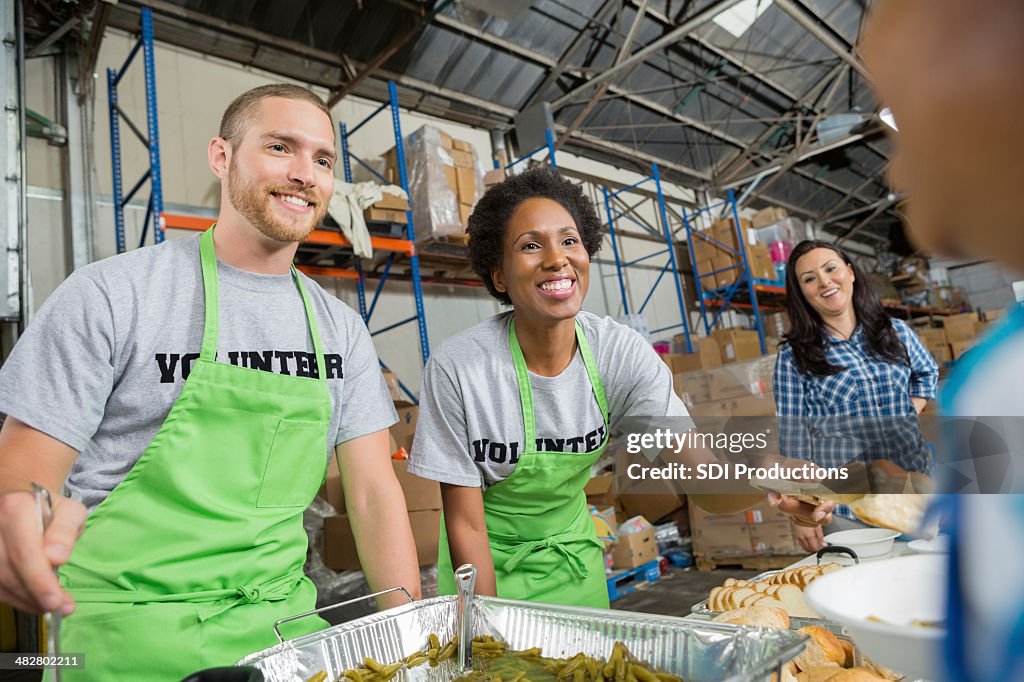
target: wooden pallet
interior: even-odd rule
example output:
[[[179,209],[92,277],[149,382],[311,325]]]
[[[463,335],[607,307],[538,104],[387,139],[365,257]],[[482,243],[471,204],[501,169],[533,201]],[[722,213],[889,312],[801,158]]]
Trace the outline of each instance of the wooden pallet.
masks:
[[[659,562],[655,560],[637,567],[614,572],[607,577],[607,584],[609,595],[609,600],[613,601],[635,590],[638,585],[657,581],[660,576]]]
[[[710,571],[720,568],[739,568],[750,570],[763,571],[784,568],[805,558],[805,555],[752,555],[751,556],[725,557],[696,556],[696,565],[699,571]]]
[[[463,232],[463,233],[440,235],[432,239],[435,241],[450,244],[454,244],[464,246],[468,246],[469,235]]]

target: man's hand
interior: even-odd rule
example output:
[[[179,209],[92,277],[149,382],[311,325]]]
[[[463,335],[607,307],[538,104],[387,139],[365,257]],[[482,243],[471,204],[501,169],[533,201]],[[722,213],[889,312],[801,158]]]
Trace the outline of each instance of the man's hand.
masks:
[[[34,494],[26,492],[11,492],[0,496],[0,601],[27,612],[40,613],[60,610],[65,615],[72,613],[75,607],[72,596],[60,587],[53,569],[66,563],[84,525],[86,514],[85,505],[67,498],[55,497],[52,520],[44,535],[39,534],[37,513]]]
[[[802,548],[809,553],[815,553],[825,545],[823,530],[821,526],[807,526],[795,525],[795,534],[798,542]]]
[[[0,431],[0,601],[27,612],[39,613],[59,610],[66,615],[75,609],[71,595],[60,588],[54,569],[66,563],[84,526],[86,510],[83,504],[58,495],[78,454],[73,448],[9,416]],[[53,502],[52,519],[43,536],[39,530],[39,518],[33,491],[33,482],[49,489]]]
[[[791,496],[768,492],[767,497],[770,504],[789,516],[797,526],[812,527],[830,524],[835,505],[833,501],[826,500],[821,502],[816,506],[801,501]]]

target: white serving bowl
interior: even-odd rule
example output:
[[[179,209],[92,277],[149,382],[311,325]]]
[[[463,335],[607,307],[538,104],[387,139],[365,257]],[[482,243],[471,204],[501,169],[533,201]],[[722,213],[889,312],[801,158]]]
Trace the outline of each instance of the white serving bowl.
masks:
[[[847,547],[856,552],[859,558],[867,558],[885,555],[892,550],[894,539],[899,536],[899,532],[883,528],[867,528],[842,531],[826,535],[823,540],[830,545]]]
[[[863,653],[878,663],[904,674],[910,679],[939,679],[945,628],[921,627],[909,623],[916,620],[945,622],[945,600],[946,558],[940,555],[913,555],[857,565],[827,574],[813,581],[804,592],[807,604],[825,618],[842,624]],[[870,621],[871,616],[884,622]]]

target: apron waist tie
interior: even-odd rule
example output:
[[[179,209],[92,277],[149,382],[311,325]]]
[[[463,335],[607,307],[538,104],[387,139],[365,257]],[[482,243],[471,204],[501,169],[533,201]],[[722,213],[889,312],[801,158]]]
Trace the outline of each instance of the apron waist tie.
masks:
[[[532,552],[542,549],[553,549],[562,555],[575,578],[581,580],[589,576],[589,569],[577,553],[571,552],[566,548],[567,544],[574,542],[586,542],[591,543],[599,547],[603,547],[602,543],[592,536],[581,534],[564,534],[541,540],[521,542],[516,550],[508,560],[501,567],[507,574],[515,571]]]
[[[137,604],[168,603],[196,603],[199,620],[206,621],[238,605],[286,600],[295,590],[303,578],[303,573],[298,573],[280,577],[255,585],[245,585],[232,588],[165,594],[134,590],[100,589],[87,588],[71,589],[72,594],[75,599],[84,603],[97,602]]]

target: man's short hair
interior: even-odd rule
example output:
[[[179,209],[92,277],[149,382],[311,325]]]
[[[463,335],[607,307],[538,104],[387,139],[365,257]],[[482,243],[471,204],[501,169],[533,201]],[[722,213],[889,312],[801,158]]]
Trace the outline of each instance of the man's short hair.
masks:
[[[247,91],[236,98],[226,109],[221,119],[219,135],[233,145],[243,137],[251,122],[254,109],[262,99],[275,97],[308,102],[319,108],[331,121],[331,127],[333,132],[333,120],[329,109],[323,99],[307,88],[296,85],[279,83],[257,87]]]

